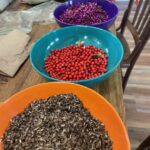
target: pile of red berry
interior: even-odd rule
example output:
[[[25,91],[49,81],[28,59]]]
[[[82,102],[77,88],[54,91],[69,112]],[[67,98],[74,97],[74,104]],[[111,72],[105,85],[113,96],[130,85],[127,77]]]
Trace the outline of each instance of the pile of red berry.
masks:
[[[50,77],[55,78],[61,80],[83,80],[93,78],[97,76],[99,76],[107,71],[106,66],[107,68],[107,58],[108,58],[105,52],[102,51],[102,50],[91,45],[87,46],[85,46],[82,44],[78,45],[71,45],[67,47],[65,47],[61,49],[57,49],[52,51],[45,61],[45,66],[44,66]]]

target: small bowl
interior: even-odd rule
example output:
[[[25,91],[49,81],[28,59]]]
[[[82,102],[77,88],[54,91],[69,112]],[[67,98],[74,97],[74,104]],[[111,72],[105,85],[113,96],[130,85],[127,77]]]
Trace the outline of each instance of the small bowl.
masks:
[[[62,4],[57,7],[56,8],[54,11],[54,15],[56,22],[60,25],[58,26],[64,27],[69,26],[76,25],[78,24],[71,24],[63,22],[59,20],[60,16],[65,10],[71,6],[76,4],[79,3],[93,2],[97,2],[98,4],[98,5],[102,6],[102,9],[104,9],[108,15],[109,17],[108,21],[100,23],[98,23],[90,25],[90,26],[94,26],[100,28],[107,29],[113,24],[117,17],[119,10],[118,12],[118,7],[113,3],[110,2],[106,0],[70,0]]]
[[[107,31],[98,28],[87,26],[71,26],[69,27],[61,28],[53,31],[46,34],[36,41],[32,48],[30,52],[30,61],[33,67],[39,74],[45,78],[50,81],[63,81],[50,77],[49,75],[46,71],[44,67],[44,61],[53,49],[59,49],[72,44],[76,44],[77,41],[84,41],[85,45],[92,45],[105,51],[108,56],[108,59],[107,72],[97,77],[85,80],[72,81],[72,82],[80,84],[87,86],[91,86],[97,83],[101,82],[110,76],[118,66],[120,63],[122,59],[123,55],[123,49],[122,45],[118,39],[111,33]]]
[[[111,104],[104,98],[102,96],[98,94],[94,91],[90,89],[80,85],[69,83],[58,83],[52,82],[54,83],[46,83],[37,85],[26,89],[18,93],[11,97],[3,103],[0,107],[0,137],[2,136],[8,126],[9,123],[12,117],[22,112],[28,105],[30,103],[34,100],[39,99],[45,99],[49,97],[50,96],[62,93],[71,93],[75,94],[80,98],[83,103],[84,107],[86,107],[91,113],[94,117],[103,122],[109,135],[113,142],[113,150],[130,150],[130,145],[128,135],[125,127],[123,123],[118,114]],[[2,143],[0,143],[0,150],[2,150]]]

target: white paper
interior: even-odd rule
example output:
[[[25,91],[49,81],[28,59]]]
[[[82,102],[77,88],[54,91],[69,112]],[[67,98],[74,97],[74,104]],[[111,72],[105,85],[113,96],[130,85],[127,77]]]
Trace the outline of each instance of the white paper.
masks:
[[[30,38],[29,35],[25,34],[25,33],[18,30],[15,30],[9,33],[9,34],[4,36],[0,41],[0,72],[3,72],[3,74],[7,74],[9,76],[13,77],[21,65],[29,55],[29,51],[26,48],[27,45]]]
[[[10,3],[14,0],[0,0],[0,11],[3,11],[9,4]]]

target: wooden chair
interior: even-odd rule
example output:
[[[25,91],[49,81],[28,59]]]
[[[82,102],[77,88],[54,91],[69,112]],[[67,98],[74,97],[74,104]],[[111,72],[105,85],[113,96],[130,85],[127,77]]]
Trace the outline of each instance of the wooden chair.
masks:
[[[145,139],[142,143],[143,144],[140,144],[138,148],[135,150],[150,150],[150,135],[149,137]]]
[[[125,52],[121,67],[126,69],[125,75],[123,77],[123,91],[124,91],[128,81],[129,77],[134,66],[144,47],[148,40],[150,36],[150,0],[140,0],[139,3],[139,4],[135,12],[135,14],[132,20],[130,19],[129,18],[134,5],[134,0],[130,0],[127,8],[125,12],[121,23],[118,29],[117,30],[117,35],[121,42],[122,42],[124,49]],[[132,35],[135,43],[135,46],[132,52],[131,52],[128,44],[126,38],[125,40],[124,33],[126,28],[128,28]]]

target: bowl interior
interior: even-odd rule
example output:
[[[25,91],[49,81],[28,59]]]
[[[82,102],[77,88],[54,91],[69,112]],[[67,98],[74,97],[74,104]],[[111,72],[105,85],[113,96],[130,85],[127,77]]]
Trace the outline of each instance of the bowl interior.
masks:
[[[32,48],[30,56],[31,62],[34,68],[39,73],[43,75],[47,78],[50,79],[49,75],[47,73],[44,68],[44,61],[52,50],[55,49],[62,48],[66,46],[68,46],[72,44],[76,44],[77,41],[84,41],[85,45],[93,45],[96,47],[100,48],[107,53],[108,57],[108,65],[107,67],[108,71],[103,75],[108,74],[114,70],[119,64],[122,58],[123,54],[123,49],[121,44],[119,40],[112,34],[110,32],[95,28],[96,27],[82,26],[74,26],[70,27],[67,27],[56,30],[48,33],[41,38],[36,42]]]
[[[73,5],[80,3],[92,2],[96,2],[103,7],[101,8],[104,9],[107,13],[108,17],[109,15],[109,20],[110,20],[116,17],[118,13],[118,9],[116,5],[105,0],[70,0],[66,2],[65,3],[60,5],[55,9],[54,14],[55,18],[59,21],[61,22],[59,19],[61,14],[68,8]],[[107,20],[106,22],[108,22]],[[66,24],[68,24],[67,22]]]
[[[58,83],[52,82],[54,83],[46,83],[37,85],[29,88],[20,92],[8,99],[5,103],[0,106],[0,137],[2,136],[5,130],[8,126],[9,122],[11,118],[24,110],[30,102],[36,99],[47,98],[50,96],[57,94],[64,93],[73,93],[77,95],[81,100],[86,108],[88,108],[88,109],[94,117],[102,121],[105,125],[106,129],[108,132],[113,142],[113,150],[130,150],[130,146],[128,136],[125,128],[119,116],[113,107],[101,96],[94,91],[88,88],[84,87],[80,85],[69,83],[64,83],[56,82]],[[2,143],[0,143],[0,146],[2,146]],[[0,147],[0,150],[2,150],[2,147]]]

